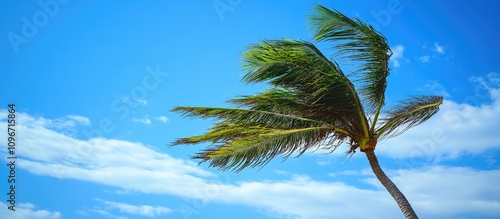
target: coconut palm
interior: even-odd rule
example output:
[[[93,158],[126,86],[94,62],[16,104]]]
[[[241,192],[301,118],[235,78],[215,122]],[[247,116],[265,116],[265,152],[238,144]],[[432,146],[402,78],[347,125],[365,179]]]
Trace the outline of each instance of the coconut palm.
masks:
[[[196,154],[194,158],[223,170],[232,170],[237,172],[247,167],[263,166],[277,156],[281,156],[285,159],[292,155],[300,156],[308,150],[320,148],[334,152],[343,142],[348,145],[347,153],[353,155],[358,149],[366,155],[375,175],[396,201],[406,218],[418,218],[407,199],[382,170],[374,153],[378,141],[395,136],[427,120],[438,111],[443,98],[439,96],[414,96],[400,102],[390,109],[382,110],[385,103],[385,91],[389,72],[388,61],[392,54],[385,37],[360,20],[352,20],[336,10],[330,10],[322,6],[315,6],[310,20],[315,42],[330,41],[338,52],[335,56],[360,66],[347,75],[341,69],[335,60],[326,58],[315,45],[306,41],[289,39],[269,40],[250,46],[243,55],[244,83],[257,83],[266,82],[271,85],[269,89],[255,95],[237,97],[228,101],[235,106],[231,108],[215,107],[192,107],[186,106],[176,107],[172,110],[188,117],[213,118],[219,119],[205,134],[177,139],[172,145],[210,142],[211,146]]]

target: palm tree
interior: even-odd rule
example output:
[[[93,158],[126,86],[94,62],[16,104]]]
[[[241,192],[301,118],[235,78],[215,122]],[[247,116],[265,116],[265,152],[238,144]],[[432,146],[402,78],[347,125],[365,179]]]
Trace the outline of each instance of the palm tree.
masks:
[[[326,41],[334,43],[334,48],[339,52],[335,55],[360,66],[348,75],[343,72],[335,60],[326,58],[311,42],[289,39],[269,40],[250,46],[243,56],[244,82],[249,83],[268,82],[271,88],[255,95],[243,96],[228,100],[235,108],[199,107],[175,107],[172,111],[182,113],[183,117],[216,118],[217,122],[203,135],[177,139],[172,145],[211,142],[211,146],[196,154],[193,158],[198,159],[222,170],[232,170],[237,172],[247,167],[263,166],[280,154],[285,159],[292,155],[300,155],[312,148],[321,148],[332,151],[338,148],[340,144],[345,143],[350,146],[347,153],[352,155],[358,149],[366,154],[374,174],[395,200],[406,218],[418,218],[407,199],[382,170],[374,153],[378,141],[395,136],[427,120],[438,111],[443,98],[439,96],[414,96],[400,102],[389,110],[382,111],[385,101],[385,91],[389,72],[388,61],[392,53],[385,37],[370,26],[358,19],[353,20],[338,12],[318,5],[314,7],[314,13],[310,16],[311,28],[316,42]]]

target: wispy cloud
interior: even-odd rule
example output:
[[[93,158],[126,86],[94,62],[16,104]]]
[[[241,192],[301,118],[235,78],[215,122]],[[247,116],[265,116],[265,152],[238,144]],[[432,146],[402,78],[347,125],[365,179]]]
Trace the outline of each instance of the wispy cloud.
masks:
[[[76,215],[77,214],[85,216],[88,216],[94,214],[102,215],[108,217],[108,218],[119,219],[128,219],[128,217],[121,216],[117,216],[105,210],[96,208],[94,209],[80,210],[76,211]]]
[[[288,172],[287,171],[279,170],[274,170],[275,173],[279,175],[288,175]]]
[[[134,105],[147,105],[148,103],[148,101],[144,99],[132,98],[130,96],[126,95],[123,95],[118,98],[120,98],[122,102],[127,103]]]
[[[425,50],[423,54],[417,59],[422,63],[430,63],[431,61],[436,62],[434,61],[445,62],[451,64],[453,64],[453,54],[450,54],[450,52],[446,51],[444,46],[440,45],[440,43],[438,42],[434,42],[434,44],[430,46],[423,46],[422,49]]]
[[[417,90],[425,92],[430,92],[431,94],[438,95],[445,97],[450,97],[450,95],[446,90],[443,85],[435,81],[428,81],[427,83],[417,89]]]
[[[155,119],[164,123],[166,123],[170,120],[165,116],[160,116],[158,117],[154,117]]]
[[[444,54],[445,52],[444,48],[440,45],[438,44],[440,43],[436,42],[434,44],[434,48],[433,50],[440,54]]]
[[[132,121],[138,123],[144,124],[146,125],[150,125],[154,122],[150,119],[150,116],[148,115],[146,115],[142,118],[133,118]],[[168,123],[169,121],[168,117],[164,116],[160,116],[156,117],[152,117],[156,120],[163,123]]]
[[[430,56],[428,55],[423,55],[425,56],[420,56],[420,58],[419,58],[422,63],[426,63],[430,62]]]
[[[500,73],[494,72],[490,72],[484,77],[471,77],[470,80],[471,81],[477,84],[479,87],[488,91],[494,95],[500,90]]]
[[[317,161],[317,164],[321,166],[326,166],[331,165],[331,161],[327,160],[321,160]]]
[[[61,213],[57,211],[51,211],[39,209],[38,207],[31,203],[20,203],[16,205],[15,211],[13,211],[9,210],[7,205],[2,201],[1,203],[0,201],[0,215],[4,215],[2,217],[6,218],[25,219],[58,219],[63,218]]]
[[[159,216],[171,213],[173,211],[169,208],[164,207],[160,206],[140,205],[133,205],[125,203],[115,202],[98,199],[97,200],[105,204],[105,209],[116,209],[123,213],[134,215],[153,217]]]
[[[393,53],[390,59],[392,62],[394,67],[397,68],[401,66],[401,61],[404,61],[408,63],[409,61],[408,59],[404,58],[404,54],[405,47],[401,45],[397,45],[392,48],[391,49]]]
[[[86,126],[90,125],[90,120],[86,117],[74,115],[68,115],[70,116],[65,116],[63,117],[50,120],[40,117],[35,121],[37,124],[56,129],[64,129],[68,130],[73,128],[80,124]]]
[[[147,105],[148,103],[148,101],[143,99],[138,99],[136,100],[139,104],[143,105]]]
[[[70,116],[66,116],[66,117],[79,123],[87,126],[90,125],[90,120],[86,117],[74,115],[68,115]]]
[[[135,122],[144,124],[149,125],[153,124],[152,123],[152,122],[149,118],[145,117],[146,118],[133,118],[132,121]]]

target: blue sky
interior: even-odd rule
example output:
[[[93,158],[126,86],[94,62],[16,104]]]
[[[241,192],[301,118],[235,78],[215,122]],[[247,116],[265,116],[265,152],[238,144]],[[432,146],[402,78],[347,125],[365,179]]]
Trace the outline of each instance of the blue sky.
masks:
[[[239,173],[220,172],[203,164],[199,166],[189,157],[207,145],[168,147],[174,139],[203,133],[214,121],[184,119],[169,111],[172,107],[181,105],[227,106],[225,101],[238,95],[254,94],[267,86],[241,84],[240,56],[247,46],[265,39],[287,38],[311,40],[307,19],[313,5],[321,4],[370,23],[387,37],[393,52],[387,95],[388,105],[411,94],[437,94],[446,97],[440,112],[430,120],[393,139],[379,143],[376,151],[382,167],[406,195],[421,218],[498,218],[500,214],[500,150],[500,82],[499,3],[494,0],[477,2],[392,0],[386,1],[256,1],[234,0],[196,1],[126,1],[121,4],[111,1],[42,0],[3,2],[0,8],[0,69],[3,84],[0,88],[0,141],[2,162],[7,163],[7,104],[15,102],[17,111],[16,212],[8,211],[8,166],[2,165],[0,214],[19,219],[104,218],[243,218],[400,218],[401,214],[396,204],[373,175],[363,153],[356,153],[350,160],[342,159],[347,145],[330,155],[319,151],[283,161],[279,158],[261,169],[247,169]],[[329,57],[334,53],[326,42],[318,45]],[[352,67],[341,62],[346,72]]]

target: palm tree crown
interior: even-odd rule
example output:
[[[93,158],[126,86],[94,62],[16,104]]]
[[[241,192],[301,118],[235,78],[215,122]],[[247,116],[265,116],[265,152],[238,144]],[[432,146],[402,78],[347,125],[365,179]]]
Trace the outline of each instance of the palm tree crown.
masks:
[[[330,10],[322,6],[315,6],[314,12],[310,17],[311,28],[316,42],[326,41],[333,43],[338,53],[334,56],[358,64],[358,68],[348,74],[350,78],[342,71],[336,61],[325,57],[315,45],[306,41],[289,39],[269,40],[250,46],[243,55],[244,83],[269,83],[271,88],[255,95],[238,97],[228,101],[236,106],[232,108],[198,107],[175,107],[173,111],[182,113],[185,117],[218,118],[215,125],[202,135],[178,139],[172,144],[195,144],[209,141],[212,145],[193,157],[221,169],[239,171],[247,167],[263,166],[279,154],[286,158],[293,154],[301,155],[309,149],[318,147],[333,151],[342,143],[347,143],[350,147],[347,153],[353,153],[357,150],[373,153],[378,140],[400,134],[406,130],[427,120],[438,111],[443,98],[438,96],[415,96],[402,101],[393,108],[382,112],[382,108],[385,104],[385,91],[389,72],[388,61],[392,54],[385,37],[360,20],[353,20],[335,10]]]

